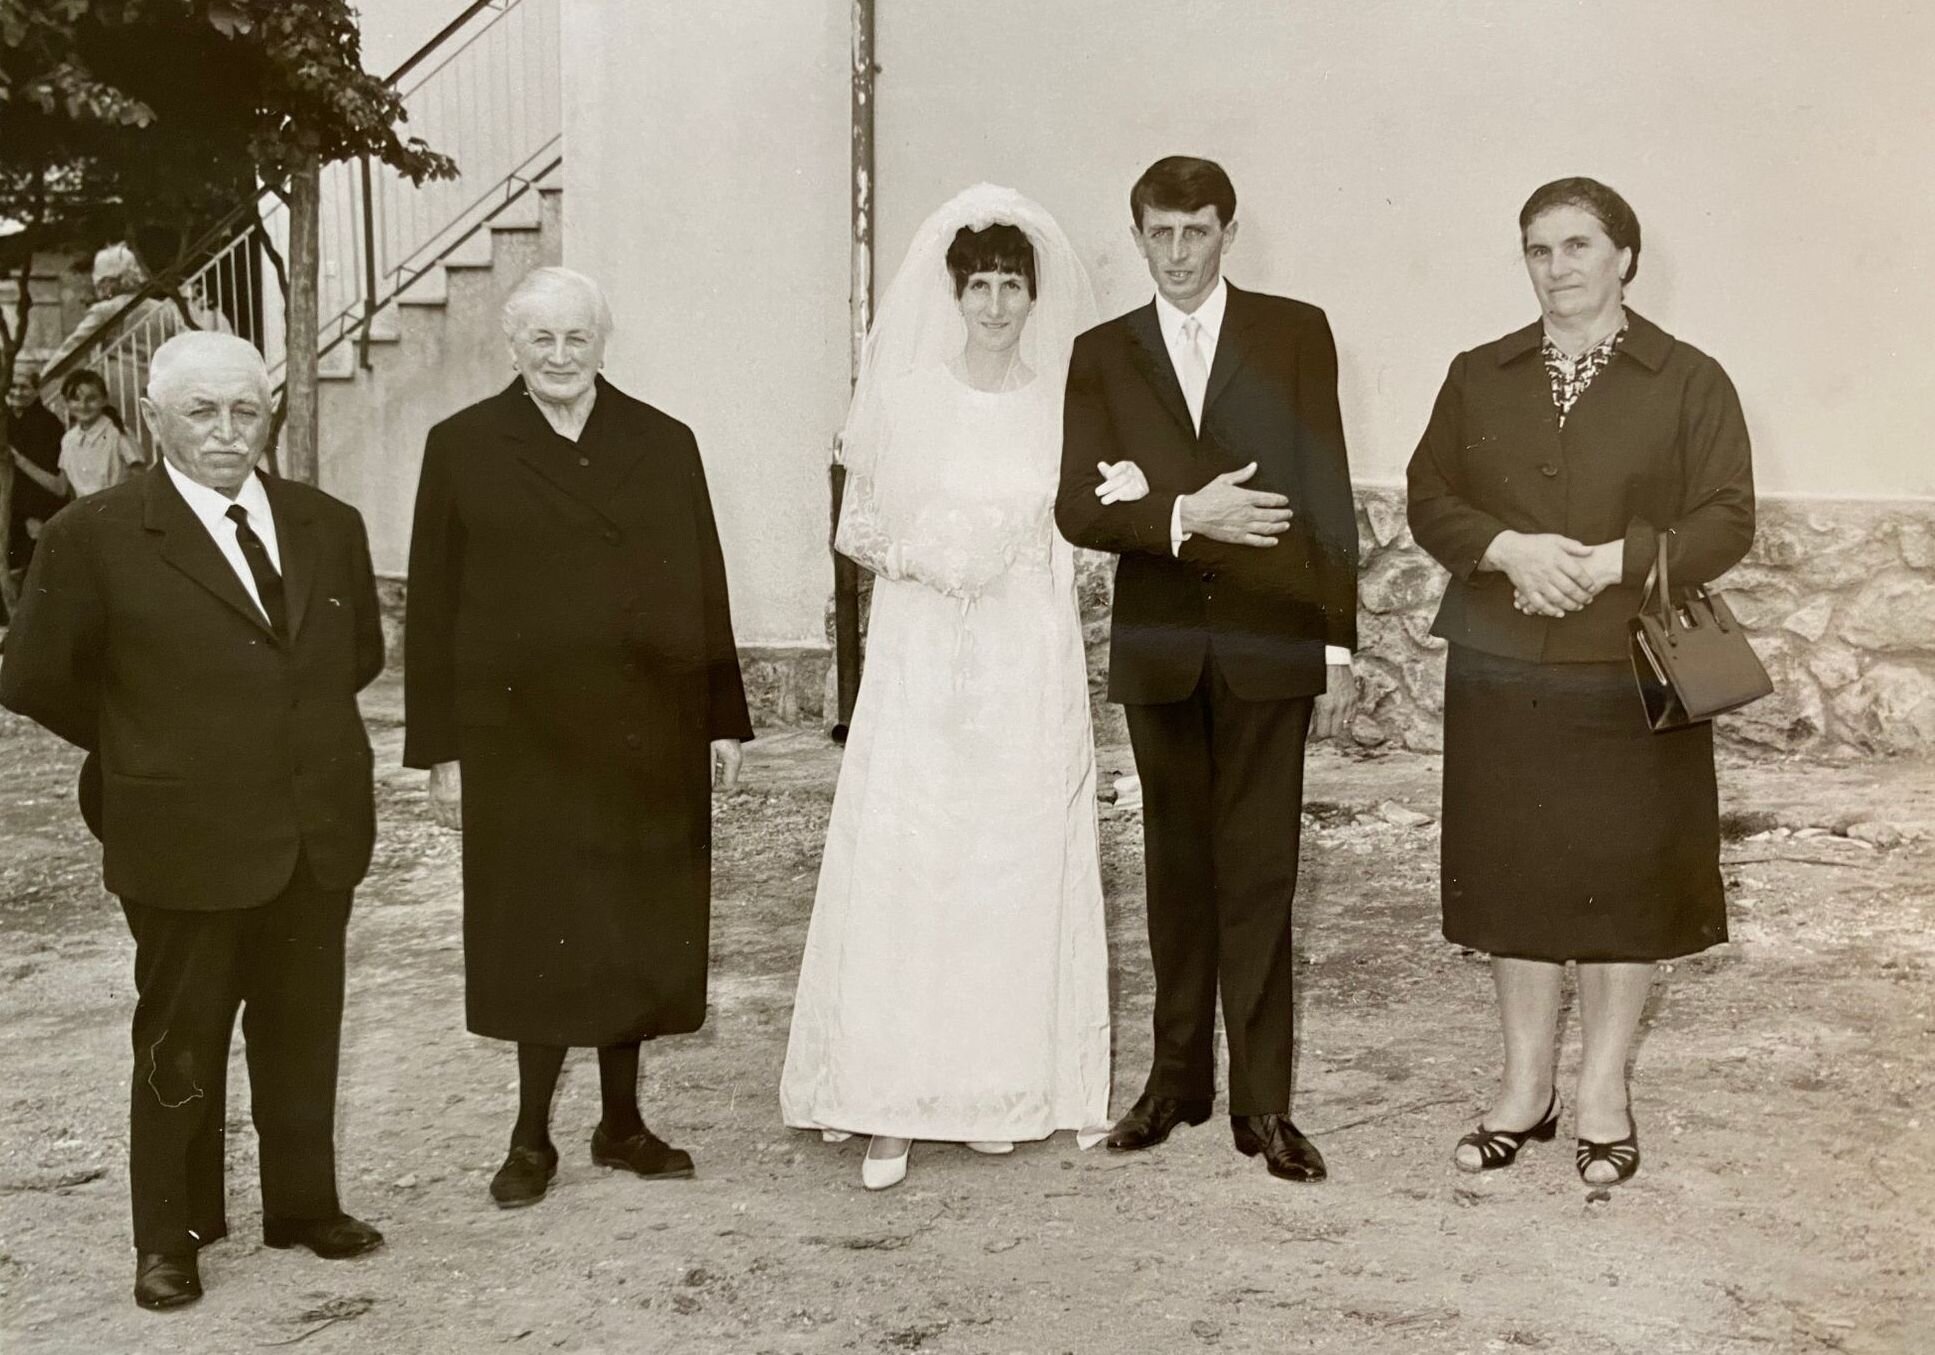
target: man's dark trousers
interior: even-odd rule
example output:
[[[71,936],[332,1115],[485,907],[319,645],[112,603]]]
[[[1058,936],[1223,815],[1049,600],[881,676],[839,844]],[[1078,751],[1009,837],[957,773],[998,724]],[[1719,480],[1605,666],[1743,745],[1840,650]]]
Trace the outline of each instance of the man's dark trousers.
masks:
[[[265,1217],[321,1220],[341,1213],[335,1186],[334,1118],[340,1025],[343,1011],[345,934],[352,892],[318,888],[304,859],[299,859],[292,880],[276,898],[257,907],[208,911],[158,908],[123,899],[122,906],[136,944],[130,1166],[135,1243],[139,1252],[191,1253],[227,1233],[223,1179],[227,1064],[233,1027],[240,1007],[260,1157],[261,1193]]]
[[[1213,656],[1205,656],[1202,679],[1184,701],[1124,706],[1144,799],[1147,911],[1156,993],[1153,1066],[1145,1089],[1151,1095],[1208,1100],[1214,1096],[1214,1024],[1219,976],[1230,1063],[1229,1113],[1236,1116],[1288,1113],[1294,1032],[1292,905],[1298,869],[1305,744],[1314,702],[1310,697],[1247,701],[1233,694]]]

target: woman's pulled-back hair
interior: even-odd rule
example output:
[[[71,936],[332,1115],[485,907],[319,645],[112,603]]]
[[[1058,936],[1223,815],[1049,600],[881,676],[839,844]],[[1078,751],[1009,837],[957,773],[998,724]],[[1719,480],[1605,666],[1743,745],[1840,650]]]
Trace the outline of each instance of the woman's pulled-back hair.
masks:
[[[1585,211],[1597,219],[1616,249],[1630,249],[1631,257],[1621,281],[1629,284],[1636,275],[1641,251],[1641,230],[1636,214],[1624,198],[1612,188],[1590,177],[1568,177],[1545,184],[1533,192],[1520,211],[1518,221],[1522,241],[1526,231],[1537,218],[1556,207],[1572,207]]]
[[[976,273],[1006,273],[1025,278],[1031,298],[1037,295],[1036,253],[1026,233],[1012,224],[997,222],[978,230],[964,225],[957,233],[946,251],[945,264],[952,278],[957,299],[963,294],[969,279]]]

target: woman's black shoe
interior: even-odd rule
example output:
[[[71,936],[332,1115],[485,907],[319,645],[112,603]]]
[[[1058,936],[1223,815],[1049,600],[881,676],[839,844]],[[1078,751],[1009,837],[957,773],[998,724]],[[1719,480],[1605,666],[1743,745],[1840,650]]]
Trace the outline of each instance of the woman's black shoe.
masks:
[[[555,1147],[548,1146],[542,1150],[513,1145],[510,1149],[503,1164],[490,1183],[490,1196],[500,1208],[513,1208],[531,1205],[543,1198],[557,1170],[559,1157]]]
[[[595,1164],[624,1169],[649,1179],[681,1179],[691,1177],[694,1173],[692,1157],[684,1150],[668,1146],[646,1127],[624,1138],[611,1137],[601,1124],[594,1131],[591,1142],[591,1154]]]
[[[1589,1186],[1604,1187],[1624,1183],[1636,1173],[1641,1159],[1637,1139],[1636,1122],[1628,1111],[1629,1133],[1622,1139],[1602,1144],[1579,1137],[1576,1148],[1576,1164],[1579,1175]],[[1606,1162],[1614,1167],[1616,1174],[1611,1180],[1595,1181],[1586,1176],[1587,1168],[1595,1162]]]
[[[1526,1142],[1531,1141],[1547,1142],[1555,1138],[1559,1115],[1557,1098],[1554,1090],[1545,1116],[1530,1129],[1514,1131],[1487,1128],[1483,1123],[1459,1140],[1457,1147],[1471,1146],[1477,1149],[1480,1159],[1477,1166],[1470,1166],[1454,1152],[1454,1164],[1462,1171],[1475,1172],[1499,1169],[1511,1165]]]

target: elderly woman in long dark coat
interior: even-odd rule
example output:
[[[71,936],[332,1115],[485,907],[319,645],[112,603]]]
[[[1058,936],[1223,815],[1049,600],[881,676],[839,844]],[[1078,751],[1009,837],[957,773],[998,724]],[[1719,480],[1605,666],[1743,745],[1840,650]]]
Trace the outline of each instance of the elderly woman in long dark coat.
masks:
[[[732,634],[723,561],[696,442],[687,427],[598,377],[611,315],[595,283],[564,268],[538,268],[507,299],[503,321],[519,376],[505,390],[441,422],[428,436],[416,506],[407,610],[405,765],[428,769],[432,812],[464,833],[466,1001],[469,1030],[519,1045],[520,1105],[508,1155],[490,1190],[503,1208],[540,1200],[559,1162],[548,1132],[551,1100],[568,1047],[598,1047],[604,1115],[590,1142],[594,1162],[654,1178],[690,1176],[691,1156],[662,1142],[643,1124],[636,1093],[640,1040],[698,1029],[705,1015],[710,879],[710,781],[736,781],[742,741],[753,736]]]

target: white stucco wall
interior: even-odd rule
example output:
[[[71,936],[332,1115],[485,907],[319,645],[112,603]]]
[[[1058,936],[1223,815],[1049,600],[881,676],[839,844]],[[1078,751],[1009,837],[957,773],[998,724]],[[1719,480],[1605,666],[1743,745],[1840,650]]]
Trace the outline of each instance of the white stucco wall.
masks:
[[[1035,195],[1056,213],[1093,269],[1106,313],[1141,303],[1151,290],[1128,238],[1127,189],[1147,162],[1170,152],[1206,155],[1224,162],[1239,189],[1241,233],[1227,272],[1239,284],[1301,296],[1327,308],[1338,339],[1354,469],[1367,478],[1401,474],[1452,354],[1525,323],[1537,313],[1516,252],[1515,213],[1533,187],[1566,174],[1589,174],[1617,186],[1639,213],[1646,243],[1632,306],[1721,359],[1746,401],[1763,490],[1884,496],[1935,493],[1935,408],[1926,395],[1935,335],[1935,199],[1926,182],[1935,158],[1935,8],[1897,0],[1822,6],[1807,0],[1459,0],[1207,0],[1187,7],[1156,0],[1044,5],[1037,0],[885,0],[879,5],[881,268],[890,271],[924,212],[963,184],[988,177]]]
[[[1724,361],[1746,400],[1764,491],[1901,497],[1935,494],[1935,416],[1926,397],[1935,201],[1924,181],[1935,154],[1935,9],[1900,0],[1823,7],[1806,0],[1460,0],[1207,0],[1182,8],[1162,0],[880,0],[879,273],[889,277],[916,222],[946,195],[979,178],[1006,182],[1043,200],[1075,237],[1110,312],[1142,302],[1149,288],[1127,236],[1126,188],[1153,157],[1184,151],[1220,158],[1238,183],[1243,231],[1228,271],[1239,283],[1316,300],[1333,316],[1355,469],[1366,479],[1400,474],[1452,354],[1526,322],[1535,312],[1517,255],[1514,214],[1533,186],[1571,172],[1603,177],[1633,200],[1647,238],[1632,305]],[[623,326],[612,375],[696,426],[713,476],[743,636],[751,641],[817,640],[828,582],[824,464],[846,393],[846,0],[748,0],[713,7],[565,0],[567,260],[607,280]]]
[[[847,34],[845,5],[816,0],[713,6],[565,0],[562,33],[565,58],[565,263],[598,277],[608,288],[619,328],[608,353],[608,374],[618,385],[692,425],[698,436],[727,558],[738,637],[742,644],[820,642],[832,574],[827,550],[829,445],[843,418],[847,387]]]

